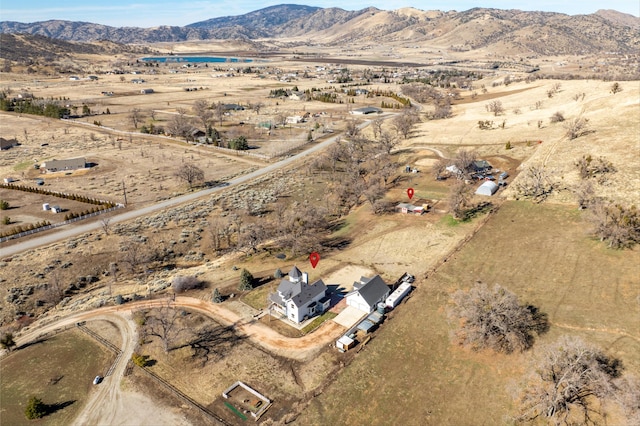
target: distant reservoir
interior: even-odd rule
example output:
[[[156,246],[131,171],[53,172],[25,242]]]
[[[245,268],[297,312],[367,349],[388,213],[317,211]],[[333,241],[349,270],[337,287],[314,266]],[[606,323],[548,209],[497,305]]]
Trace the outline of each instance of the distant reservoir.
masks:
[[[244,63],[253,62],[253,60],[251,59],[228,57],[195,56],[160,56],[156,57],[145,57],[140,59],[145,62],[174,63],[172,62],[179,63]]]

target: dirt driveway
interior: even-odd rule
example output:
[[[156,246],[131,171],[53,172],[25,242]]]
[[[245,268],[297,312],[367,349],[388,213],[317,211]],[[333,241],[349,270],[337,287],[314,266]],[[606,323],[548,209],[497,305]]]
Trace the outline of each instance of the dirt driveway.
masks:
[[[122,338],[121,355],[117,358],[111,374],[106,377],[101,384],[95,386],[95,390],[74,424],[78,425],[93,424],[123,425],[127,424],[146,425],[184,425],[189,424],[183,416],[157,404],[143,394],[122,389],[121,384],[128,361],[133,353],[137,340],[136,324],[132,321],[131,312],[135,310],[170,305],[177,308],[186,308],[204,314],[222,323],[235,326],[238,333],[242,334],[271,352],[278,355],[301,361],[311,359],[324,347],[336,339],[346,329],[332,321],[328,321],[315,332],[300,338],[287,338],[253,318],[245,318],[218,305],[191,297],[177,297],[174,302],[168,299],[136,302],[123,306],[113,306],[76,314],[57,319],[35,328],[17,339],[18,347],[39,338],[48,332],[83,321],[108,320],[116,325]]]

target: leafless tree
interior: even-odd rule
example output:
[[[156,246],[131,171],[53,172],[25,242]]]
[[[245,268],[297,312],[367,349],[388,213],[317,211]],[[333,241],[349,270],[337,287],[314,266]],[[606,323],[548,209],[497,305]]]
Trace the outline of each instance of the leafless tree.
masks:
[[[630,247],[640,242],[640,213],[635,206],[627,207],[620,204],[616,204],[600,199],[596,199],[590,209],[591,215],[589,219],[592,224],[594,235],[602,241],[607,243],[608,247],[620,249]]]
[[[599,349],[577,338],[563,336],[556,342],[545,347],[530,369],[531,375],[527,377],[516,397],[519,408],[519,414],[515,419],[520,422],[529,422],[541,419],[548,423],[557,425],[566,424],[598,424],[604,420],[602,409],[604,400],[614,395],[616,390],[614,380],[621,375],[621,363],[605,354]]]
[[[384,187],[378,182],[373,182],[366,188],[364,192],[364,196],[370,204],[374,212],[377,213],[376,208],[376,202],[383,198],[386,191]]]
[[[449,165],[449,161],[447,159],[443,158],[439,158],[434,164],[432,167],[432,172],[434,176],[435,179],[440,179],[445,171],[446,171],[446,167]]]
[[[623,376],[616,384],[618,391],[615,398],[626,414],[628,424],[632,425],[636,425],[640,424],[640,379],[636,376],[626,374],[624,378]]]
[[[266,230],[262,223],[259,221],[244,226],[239,236],[238,244],[237,246],[238,250],[245,252],[247,255],[256,253],[258,245],[263,242],[267,235]]]
[[[505,110],[501,101],[499,100],[494,100],[485,105],[487,112],[490,112],[494,114],[494,116],[498,116],[503,114]]]
[[[160,340],[165,353],[169,352],[178,339],[184,336],[185,330],[180,323],[181,311],[168,304],[160,307],[149,312],[146,318],[145,325],[145,335],[158,337]]]
[[[451,188],[449,196],[449,210],[454,218],[455,219],[462,220],[466,218],[469,201],[471,195],[470,187],[460,180]]]
[[[120,243],[120,249],[119,262],[127,265],[129,272],[134,274],[138,273],[140,267],[144,267],[151,260],[152,256],[148,247],[143,240],[137,237],[124,238]]]
[[[378,136],[382,134],[382,126],[385,120],[378,118],[374,119],[371,123],[371,127],[373,132],[374,139],[378,139]]]
[[[220,127],[222,127],[222,125],[226,111],[225,106],[222,102],[218,102],[213,104],[213,112],[219,123]]]
[[[352,119],[347,121],[346,126],[345,133],[349,138],[353,138],[357,137],[360,133],[359,122],[354,119]]]
[[[499,285],[489,288],[485,283],[478,283],[467,291],[459,290],[451,296],[452,306],[448,313],[451,321],[456,325],[455,336],[459,343],[474,350],[485,349],[491,349],[501,352],[510,353],[516,351],[524,351],[532,346],[535,335],[546,331],[548,327],[546,316],[533,307],[520,304],[516,295]]]
[[[408,138],[414,126],[418,123],[419,119],[417,115],[411,110],[406,110],[401,114],[397,115],[392,121],[392,125],[398,135],[402,135],[404,139]]]
[[[580,209],[585,209],[590,207],[595,201],[595,191],[593,185],[591,181],[581,181],[575,188],[574,192],[577,198],[578,204]]]
[[[198,116],[201,121],[203,128],[207,130],[210,124],[210,122],[213,116],[213,112],[210,107],[207,101],[203,99],[199,99],[194,102],[193,107],[193,111],[196,116]]]
[[[453,159],[453,163],[459,171],[459,178],[468,179],[470,178],[473,171],[473,165],[477,158],[477,152],[463,149],[458,151]]]
[[[388,132],[383,131],[378,134],[377,142],[379,147],[381,151],[385,152],[386,154],[390,154],[394,147],[398,145],[399,141],[395,136]]]
[[[326,217],[326,212],[323,208],[308,202],[294,202],[286,212],[281,222],[282,243],[290,249],[294,256],[306,252],[311,252],[320,248],[323,233],[327,231],[328,223]]]
[[[128,117],[134,126],[135,129],[137,129],[139,124],[144,118],[143,111],[139,108],[133,108],[130,112],[129,116]]]
[[[567,121],[565,125],[565,129],[566,131],[565,136],[572,140],[588,134],[592,132],[589,125],[589,119],[582,117],[577,117],[577,118]]]
[[[264,108],[264,103],[260,102],[256,102],[254,103],[250,103],[249,105],[249,109],[253,110],[257,115],[259,115],[261,110]]]
[[[518,194],[523,197],[532,199],[534,202],[539,203],[543,201],[552,193],[556,186],[556,184],[551,180],[545,166],[530,166],[519,178],[515,184],[515,188]]]
[[[100,222],[102,229],[105,234],[105,235],[109,235],[110,229],[110,218],[105,218],[100,221]]]
[[[186,111],[182,108],[178,108],[176,113],[168,123],[167,128],[168,133],[172,135],[181,137],[188,138],[190,132],[192,128],[186,115]]]
[[[195,165],[190,163],[185,163],[176,171],[175,176],[184,181],[188,183],[189,188],[193,188],[194,184],[196,184],[204,181],[204,171]]]

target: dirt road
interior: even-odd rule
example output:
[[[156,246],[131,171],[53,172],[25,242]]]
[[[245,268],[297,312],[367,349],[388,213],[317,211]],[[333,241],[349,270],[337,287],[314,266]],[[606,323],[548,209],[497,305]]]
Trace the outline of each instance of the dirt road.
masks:
[[[111,374],[104,378],[103,382],[96,386],[87,403],[75,421],[74,425],[123,425],[127,424],[146,425],[184,425],[189,424],[180,414],[158,405],[143,394],[127,391],[120,387],[127,363],[134,351],[137,340],[136,326],[131,317],[131,312],[135,310],[169,305],[178,308],[186,308],[210,317],[224,325],[235,325],[236,331],[275,354],[297,360],[307,360],[313,357],[326,345],[330,344],[346,329],[332,321],[328,321],[313,333],[300,338],[291,338],[283,336],[253,318],[242,317],[220,305],[189,297],[177,297],[175,301],[168,299],[135,302],[122,306],[112,306],[59,318],[40,326],[34,323],[35,329],[16,339],[17,346],[21,346],[57,329],[83,321],[108,320],[116,325],[122,337],[121,355],[117,358]]]
[[[342,135],[337,135],[322,142],[312,145],[307,149],[297,154],[255,171],[230,180],[223,185],[187,194],[157,203],[140,209],[123,212],[109,218],[112,224],[130,220],[162,210],[225,190],[230,187],[238,185],[290,165],[300,159],[323,149],[334,143]],[[0,251],[0,258],[11,256],[21,252],[82,234],[100,229],[102,225],[98,220],[79,225],[75,224],[60,227],[57,231],[28,240],[16,243],[11,240],[2,244]],[[361,129],[367,126],[371,121],[366,121],[359,126]],[[385,118],[393,117],[392,114]]]

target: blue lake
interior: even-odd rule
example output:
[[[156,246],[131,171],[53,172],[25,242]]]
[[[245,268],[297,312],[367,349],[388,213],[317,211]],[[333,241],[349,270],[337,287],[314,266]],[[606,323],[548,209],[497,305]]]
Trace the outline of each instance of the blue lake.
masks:
[[[171,62],[180,63],[224,63],[228,62],[233,63],[247,63],[253,61],[250,59],[238,58],[198,56],[165,56],[161,57],[145,57],[140,59],[147,62],[158,62],[162,63],[166,62],[171,63]]]

